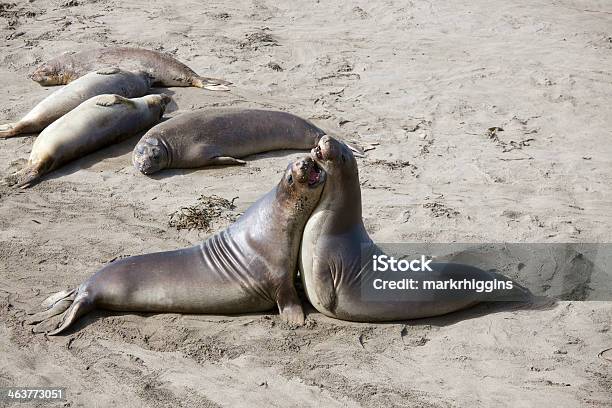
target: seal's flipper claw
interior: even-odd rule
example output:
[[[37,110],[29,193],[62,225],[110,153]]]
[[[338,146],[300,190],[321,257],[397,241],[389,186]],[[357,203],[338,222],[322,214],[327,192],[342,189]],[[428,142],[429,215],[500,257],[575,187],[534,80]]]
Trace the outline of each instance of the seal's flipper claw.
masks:
[[[245,165],[246,161],[226,156],[220,156],[212,159],[211,158],[210,164],[213,165]]]

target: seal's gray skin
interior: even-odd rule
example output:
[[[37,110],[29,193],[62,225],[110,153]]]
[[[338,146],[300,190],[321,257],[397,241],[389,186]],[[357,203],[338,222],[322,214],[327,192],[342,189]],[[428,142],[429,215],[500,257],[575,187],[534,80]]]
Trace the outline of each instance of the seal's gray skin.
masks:
[[[252,205],[234,224],[198,245],[185,249],[130,257],[111,263],[100,270],[75,290],[62,292],[51,296],[42,304],[50,309],[31,318],[29,323],[36,323],[66,311],[59,326],[48,334],[53,335],[61,333],[82,315],[94,309],[105,309],[117,311],[230,314],[265,311],[277,306],[283,319],[293,324],[303,324],[304,316],[300,300],[294,287],[300,239],[306,220],[318,202],[325,180],[325,175],[310,157],[303,157],[289,165],[278,185]]]
[[[15,184],[19,187],[26,187],[43,175],[57,168],[63,164],[92,152],[149,128],[160,121],[166,106],[171,101],[170,97],[164,94],[147,95],[140,98],[129,99],[116,95],[106,94],[90,98],[43,130],[34,142],[30,156],[25,168],[7,178],[8,184]]]
[[[151,174],[163,169],[172,168],[193,168],[211,165],[232,164],[245,164],[237,158],[268,151],[286,149],[312,149],[324,132],[310,122],[287,112],[251,109],[204,109],[182,114],[163,122],[149,130],[141,139],[133,151],[133,164],[143,174]]]
[[[48,61],[39,66],[30,76],[32,80],[44,86],[60,85],[68,83],[88,73],[102,68],[117,67],[131,71],[144,71],[152,76],[154,85],[168,87],[187,87],[191,86],[214,90],[230,90],[226,86],[229,82],[218,79],[201,77],[187,66],[169,55],[155,51],[140,48],[128,47],[108,47],[94,49],[73,53],[66,53]]]
[[[383,277],[379,271],[373,272],[371,262],[362,262],[362,250],[366,248],[364,261],[381,252],[372,242],[365,229],[362,219],[361,196],[357,164],[349,148],[342,143],[325,135],[310,154],[327,173],[327,180],[320,201],[306,224],[302,240],[299,264],[304,287],[309,300],[317,310],[328,316],[344,320],[370,322],[414,319],[445,314],[476,304],[483,297],[467,291],[438,291],[426,293],[407,290],[397,290],[393,292],[394,300],[385,301],[384,292],[380,294],[380,300],[365,300],[362,294],[362,282],[372,282],[374,277]],[[420,282],[424,280],[473,279],[485,281],[500,279],[499,275],[465,265],[449,263],[431,263],[432,272],[416,273],[404,273],[406,278],[413,278]],[[523,288],[515,286],[516,290],[505,295],[513,300],[524,299],[529,297]]]
[[[95,96],[105,94],[116,94],[128,98],[132,98],[144,96],[149,92],[151,85],[151,79],[148,74],[142,71],[135,73],[114,68],[107,68],[86,74],[46,97],[18,122],[4,125],[0,125],[0,138],[6,138],[28,133],[35,133],[39,132],[58,119],[75,108],[83,102]]]

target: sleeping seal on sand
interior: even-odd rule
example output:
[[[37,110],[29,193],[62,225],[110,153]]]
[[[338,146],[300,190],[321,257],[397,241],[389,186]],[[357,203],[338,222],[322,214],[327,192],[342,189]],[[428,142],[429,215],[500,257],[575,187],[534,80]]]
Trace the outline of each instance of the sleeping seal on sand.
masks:
[[[227,86],[230,82],[219,79],[201,77],[191,69],[168,54],[140,48],[130,47],[108,47],[94,49],[73,53],[65,53],[40,65],[30,76],[32,80],[44,86],[60,85],[68,83],[92,71],[109,67],[117,67],[130,71],[145,71],[151,75],[154,85],[165,87],[187,87],[192,86],[212,90],[230,90]]]
[[[63,164],[92,152],[149,128],[158,122],[163,114],[166,106],[171,101],[170,97],[164,94],[149,95],[139,98],[129,99],[116,95],[106,94],[90,98],[43,130],[34,142],[27,165],[21,170],[14,174],[7,177],[6,182],[11,185],[22,187],[28,186],[43,175],[59,167]]]
[[[283,320],[295,324],[303,324],[304,316],[300,300],[294,286],[294,279],[297,272],[297,259],[302,231],[307,219],[318,201],[325,181],[325,174],[310,157],[297,160],[288,166],[277,186],[253,204],[234,224],[197,245],[189,248],[130,257],[108,264],[77,288],[52,295],[42,304],[50,309],[30,317],[29,323],[34,324],[64,312],[61,324],[48,334],[55,335],[64,331],[81,316],[95,309],[105,309],[114,311],[231,314],[265,311],[277,306]]]
[[[28,133],[36,133],[41,131],[49,125],[91,97],[104,94],[116,94],[128,98],[132,98],[144,96],[149,92],[151,85],[151,79],[149,75],[142,71],[134,73],[114,68],[108,68],[89,73],[71,82],[64,87],[52,93],[40,102],[18,122],[0,125],[0,138],[6,138]]]
[[[253,109],[203,109],[182,114],[163,122],[149,130],[141,139],[134,149],[132,158],[134,166],[144,174],[152,174],[163,169],[176,168],[194,168],[213,165],[234,164],[246,163],[238,159],[253,154],[275,150],[290,149],[312,149],[325,132],[308,121],[288,112]]]

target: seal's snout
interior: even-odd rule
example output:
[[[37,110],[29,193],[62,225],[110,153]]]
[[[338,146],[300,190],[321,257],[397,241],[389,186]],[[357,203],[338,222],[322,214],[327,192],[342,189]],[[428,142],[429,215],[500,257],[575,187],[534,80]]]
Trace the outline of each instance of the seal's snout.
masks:
[[[50,81],[46,80],[46,75],[41,74],[38,70],[28,75],[28,78],[36,82],[43,84],[43,85]]]
[[[167,105],[169,105],[172,100],[171,96],[170,96],[166,94],[162,93],[154,96],[156,98],[154,103],[150,105],[153,106],[159,104],[160,110],[160,117],[162,116],[166,109]]]
[[[167,151],[164,145],[158,140],[154,138],[146,138],[138,143],[134,149],[132,159],[134,165],[142,174],[152,174],[166,167],[167,157]]]
[[[326,161],[330,159],[331,150],[332,150],[331,142],[333,139],[327,135],[323,135],[320,139],[316,147],[311,150],[312,157],[319,161]]]
[[[299,184],[313,188],[324,182],[324,172],[311,157],[306,157],[299,159],[292,163],[291,168],[291,172],[293,175],[293,180],[297,180]]]
[[[30,79],[44,86],[49,86],[61,84],[56,71],[50,66],[46,65],[42,65],[37,68],[30,74],[28,76]]]

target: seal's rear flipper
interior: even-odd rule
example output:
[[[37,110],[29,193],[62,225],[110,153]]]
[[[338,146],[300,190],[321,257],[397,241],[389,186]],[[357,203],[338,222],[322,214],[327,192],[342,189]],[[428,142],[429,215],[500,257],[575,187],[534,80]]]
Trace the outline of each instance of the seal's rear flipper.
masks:
[[[231,89],[227,85],[231,85],[231,82],[219,79],[203,77],[194,77],[190,83],[195,87],[197,87],[215,91],[228,91]]]
[[[63,299],[66,298],[71,295],[76,291],[76,289],[72,289],[70,290],[66,290],[59,292],[56,293],[50,296],[41,303],[41,306],[45,308],[46,309],[48,309],[54,306],[54,304]]]
[[[344,142],[349,149],[353,152],[354,156],[362,158],[365,157],[365,152],[361,148],[354,144],[346,141],[344,141]]]
[[[54,316],[58,315],[66,311],[70,307],[72,303],[72,299],[62,299],[57,302],[49,309],[45,311],[33,314],[26,319],[26,323],[30,325],[34,325],[49,319]]]
[[[75,300],[65,313],[61,322],[57,328],[47,333],[49,336],[54,336],[59,334],[65,330],[81,316],[94,309],[94,305],[90,300],[86,298],[86,294],[78,293]]]
[[[221,156],[213,158],[210,161],[210,165],[244,165],[247,163],[243,160],[238,159],[231,157],[224,156]]]
[[[32,182],[40,178],[41,174],[37,166],[28,165],[23,169],[13,174],[8,176],[3,180],[6,185],[22,188],[26,188],[30,186]]]
[[[213,91],[230,91],[230,88],[224,85],[208,84],[209,85],[205,85],[201,88]]]
[[[47,310],[37,313],[27,313],[31,316],[26,321],[27,324],[36,324],[49,319],[54,316],[61,314],[69,308],[75,297],[76,288],[71,290],[65,290],[52,295],[47,298],[40,304]]]
[[[14,122],[16,123],[12,123],[1,125],[0,126],[0,138],[8,138],[16,136],[22,133],[24,133],[23,131],[24,126],[19,122]]]

